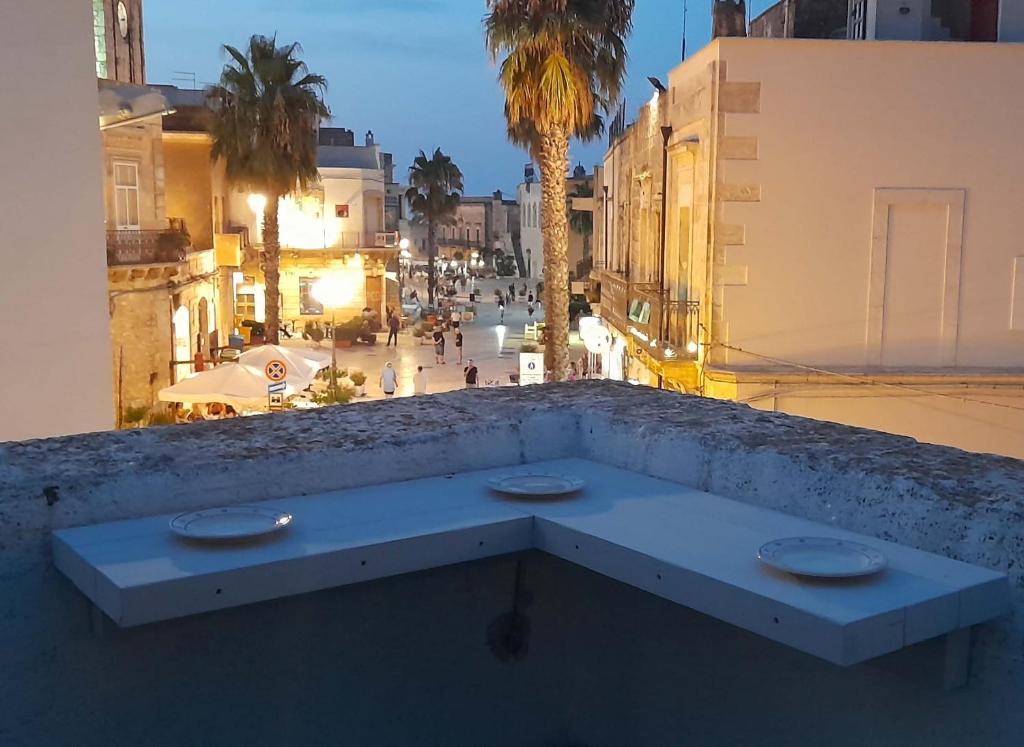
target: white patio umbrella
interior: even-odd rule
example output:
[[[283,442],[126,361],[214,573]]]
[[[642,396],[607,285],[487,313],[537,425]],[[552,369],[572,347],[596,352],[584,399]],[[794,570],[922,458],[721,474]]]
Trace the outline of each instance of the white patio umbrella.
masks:
[[[252,367],[262,373],[271,361],[281,361],[285,363],[287,370],[286,381],[297,390],[302,390],[308,387],[315,378],[316,374],[324,365],[318,360],[303,354],[300,349],[290,348],[269,344],[251,348],[240,355],[238,361]]]
[[[227,363],[212,369],[198,373],[178,383],[160,390],[157,397],[163,402],[180,402],[187,405],[219,402],[232,405],[238,411],[255,408],[264,409],[268,406],[268,381],[261,370],[241,363]],[[284,394],[288,396],[295,394],[297,390],[290,383]]]

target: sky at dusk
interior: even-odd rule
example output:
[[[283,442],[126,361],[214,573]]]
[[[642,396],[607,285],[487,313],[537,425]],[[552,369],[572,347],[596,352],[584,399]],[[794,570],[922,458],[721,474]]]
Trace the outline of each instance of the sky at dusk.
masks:
[[[369,128],[383,149],[395,153],[396,177],[400,179],[420,148],[429,151],[438,146],[451,155],[463,170],[468,194],[487,194],[498,188],[513,193],[529,157],[504,139],[503,97],[483,41],[484,0],[144,0],[144,19],[148,82],[192,87],[192,73],[199,86],[216,80],[225,61],[220,45],[227,43],[242,47],[252,33],[276,34],[281,42],[299,41],[310,69],[328,78],[327,102],[333,114],[332,125],[354,129],[359,144]],[[683,22],[683,0],[637,0],[634,34],[629,42],[630,68],[625,92],[629,119],[652,94],[647,75],[662,77],[679,62]],[[695,52],[710,39],[710,0],[688,0],[687,52]],[[572,158],[590,169],[601,159],[606,142],[603,138],[591,144],[572,143]],[[774,0],[754,0],[752,10],[755,15]]]

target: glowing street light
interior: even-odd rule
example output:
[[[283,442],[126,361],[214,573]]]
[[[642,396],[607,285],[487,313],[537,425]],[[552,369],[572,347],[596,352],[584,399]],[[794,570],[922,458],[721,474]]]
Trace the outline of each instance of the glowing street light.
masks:
[[[399,248],[404,252],[408,251],[409,245],[410,247],[410,242],[408,238],[401,238],[399,242]]]
[[[330,273],[322,276],[315,282],[311,289],[311,294],[315,300],[323,306],[331,309],[332,340],[331,349],[331,385],[332,395],[336,402],[337,392],[337,369],[336,352],[337,348],[336,329],[336,309],[349,304],[354,300],[355,292],[353,284],[347,276],[341,273]]]

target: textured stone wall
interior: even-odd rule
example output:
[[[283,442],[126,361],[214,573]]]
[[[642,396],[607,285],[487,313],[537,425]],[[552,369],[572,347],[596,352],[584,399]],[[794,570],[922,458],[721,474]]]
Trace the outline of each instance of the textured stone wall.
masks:
[[[0,680],[0,744],[169,744],[216,743],[487,745],[859,745],[1016,745],[1024,723],[1021,607],[1024,602],[1024,462],[919,444],[908,439],[620,384],[583,382],[522,389],[479,390],[267,417],[0,445],[0,641],[5,675]],[[940,648],[932,642],[844,670],[536,552],[520,557],[530,626],[526,658],[503,664],[488,649],[488,627],[511,606],[516,558],[499,558],[94,637],[85,600],[52,566],[50,529],[574,455],[582,455],[783,511],[1009,572],[1015,613],[977,631],[969,687],[949,694],[939,689]]]

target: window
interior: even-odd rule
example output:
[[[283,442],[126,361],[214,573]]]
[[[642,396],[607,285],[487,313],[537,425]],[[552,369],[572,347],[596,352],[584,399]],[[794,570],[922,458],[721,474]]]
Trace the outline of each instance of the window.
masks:
[[[92,0],[94,28],[94,39],[96,66],[96,75],[100,78],[108,78],[108,71],[106,41],[106,21],[103,0]]]
[[[116,229],[136,229],[140,228],[139,217],[139,203],[138,166],[134,162],[113,162],[114,180],[115,213]]]
[[[323,315],[323,306],[312,296],[312,288],[319,278],[313,277],[299,277],[299,284],[300,315],[313,316],[318,316]]]
[[[240,288],[236,296],[236,315],[246,319],[255,319],[256,315],[255,293],[253,288],[250,287],[245,289]]]

